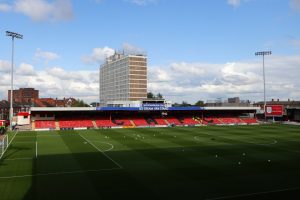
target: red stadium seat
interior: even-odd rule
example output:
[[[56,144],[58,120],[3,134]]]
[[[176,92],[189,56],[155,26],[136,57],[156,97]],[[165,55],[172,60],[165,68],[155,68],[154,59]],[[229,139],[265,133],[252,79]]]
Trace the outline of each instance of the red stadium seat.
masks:
[[[136,118],[131,118],[131,119],[135,125],[136,126],[149,126],[148,122],[143,118],[134,117]]]
[[[42,121],[35,121],[35,128],[38,129],[44,129],[46,128],[55,129],[55,121],[51,120],[44,120]]]
[[[154,117],[154,119],[157,123],[159,125],[167,125],[167,123],[165,119],[163,118],[161,118],[157,117],[159,118]]]
[[[71,119],[65,120],[66,119],[62,120],[59,120],[59,127],[62,128],[80,128],[85,127],[90,128],[94,127],[93,122],[92,124],[92,120],[76,119]]]
[[[166,119],[169,124],[179,125],[183,125],[182,124],[177,118],[170,116],[169,115]]]
[[[95,122],[98,127],[112,127],[117,126],[116,124],[111,121],[109,117],[100,117],[96,119]]]

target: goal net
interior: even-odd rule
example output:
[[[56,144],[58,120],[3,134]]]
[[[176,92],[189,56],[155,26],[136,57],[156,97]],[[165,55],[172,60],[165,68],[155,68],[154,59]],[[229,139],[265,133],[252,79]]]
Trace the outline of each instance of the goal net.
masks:
[[[0,159],[1,159],[4,153],[8,147],[8,135],[3,135],[1,136],[0,137]]]

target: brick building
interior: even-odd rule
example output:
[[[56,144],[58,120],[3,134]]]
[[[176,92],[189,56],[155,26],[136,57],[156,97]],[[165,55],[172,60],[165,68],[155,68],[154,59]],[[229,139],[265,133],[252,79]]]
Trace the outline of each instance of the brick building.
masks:
[[[18,90],[13,90],[13,102],[18,103],[30,103],[34,102],[34,100],[39,98],[39,90],[35,90],[34,88],[21,88]],[[8,90],[8,100],[10,103],[10,96],[11,90]]]

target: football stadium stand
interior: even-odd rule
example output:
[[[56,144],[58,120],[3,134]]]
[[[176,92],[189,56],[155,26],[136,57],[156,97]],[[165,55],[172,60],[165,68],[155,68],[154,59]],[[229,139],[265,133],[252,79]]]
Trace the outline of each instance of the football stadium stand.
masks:
[[[123,107],[119,108],[113,107],[87,108],[76,108],[72,107],[68,108],[61,108],[57,107],[47,108],[37,108],[33,107],[31,110],[32,129],[39,130],[43,130],[47,129],[52,130],[76,129],[105,128],[116,128],[151,127],[183,126],[195,126],[218,125],[236,125],[257,124],[258,122],[256,118],[255,119],[256,108],[239,108],[231,109],[217,108],[188,107],[172,108],[160,110],[140,110],[139,108],[127,107],[129,108]]]

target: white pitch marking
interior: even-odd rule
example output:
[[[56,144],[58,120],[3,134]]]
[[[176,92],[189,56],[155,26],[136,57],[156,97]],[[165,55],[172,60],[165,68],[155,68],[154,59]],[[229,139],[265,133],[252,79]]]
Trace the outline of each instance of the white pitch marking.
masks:
[[[248,142],[250,143],[260,145],[270,145],[277,144],[277,140],[273,140],[273,142],[267,143],[262,143]]]
[[[106,144],[112,147],[108,148],[110,149],[102,150],[104,152],[112,150],[114,147],[111,143],[105,142],[95,141],[93,142],[99,143]]]
[[[79,134],[78,135],[84,139],[86,141],[92,146],[98,150],[100,152],[114,163],[121,169],[123,168],[123,167],[111,158],[106,154],[104,154],[106,153],[102,151],[96,146],[88,140],[83,136]]]
[[[115,170],[119,170],[122,168],[109,168],[107,169],[103,169],[87,170],[82,170],[68,171],[58,172],[46,173],[30,174],[24,175],[8,176],[4,176],[0,177],[0,179],[18,178],[28,177],[39,176],[41,176],[56,175],[69,174],[73,174],[82,173],[91,172],[108,171]]]
[[[20,160],[31,160],[34,158],[6,158],[5,161],[9,161]]]

